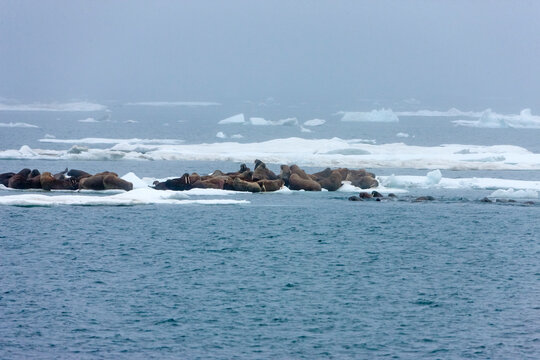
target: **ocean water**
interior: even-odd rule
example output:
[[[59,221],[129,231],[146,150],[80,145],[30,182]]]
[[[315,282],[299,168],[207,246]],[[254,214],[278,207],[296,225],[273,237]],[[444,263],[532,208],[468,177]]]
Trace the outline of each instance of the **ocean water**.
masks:
[[[60,171],[67,167],[94,172],[111,170],[138,181],[133,192],[43,192],[0,189],[0,358],[186,358],[190,359],[273,358],[536,359],[540,354],[540,200],[539,129],[458,127],[454,117],[400,117],[398,122],[343,122],[329,111],[219,107],[142,108],[126,106],[93,113],[63,112],[0,111],[0,123],[27,123],[38,127],[1,126],[0,172],[17,171],[24,167]],[[309,171],[366,163],[378,175],[382,193],[396,192],[399,200],[354,202],[346,200],[360,191],[345,184],[341,191],[313,193],[292,191],[262,194],[233,193],[216,191],[179,193],[154,191],[145,186],[153,180],[195,171],[204,174],[217,169],[236,171],[242,159],[253,161],[258,156],[277,172],[281,163],[297,162]],[[218,125],[217,121],[240,112],[273,120],[297,116],[298,125],[255,126],[248,124]],[[301,123],[314,118],[326,119],[326,123],[302,132]],[[433,202],[414,202],[421,194],[435,197]],[[86,149],[79,153],[70,150],[74,145]],[[226,138],[215,138],[219,131],[226,133]],[[479,201],[488,196],[493,202]]]

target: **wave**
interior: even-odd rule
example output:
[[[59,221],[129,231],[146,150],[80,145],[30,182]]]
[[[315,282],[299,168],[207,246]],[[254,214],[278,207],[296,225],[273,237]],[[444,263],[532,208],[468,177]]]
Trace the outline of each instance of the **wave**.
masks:
[[[42,103],[20,104],[12,104],[0,103],[0,111],[42,111],[65,112],[87,112],[102,111],[107,110],[106,106],[100,104],[88,102],[78,102],[58,103]]]
[[[217,102],[201,101],[146,101],[144,102],[129,102],[124,105],[131,106],[140,106],[163,107],[177,107],[181,106],[194,107],[217,106],[223,105]]]
[[[20,128],[39,128],[39,127],[35,125],[22,122],[18,122],[14,123],[12,122],[8,122],[10,123],[0,123],[0,127]]]

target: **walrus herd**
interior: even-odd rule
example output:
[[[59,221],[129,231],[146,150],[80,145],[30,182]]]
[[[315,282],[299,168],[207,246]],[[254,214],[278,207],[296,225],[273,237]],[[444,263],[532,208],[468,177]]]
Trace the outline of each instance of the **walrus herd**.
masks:
[[[209,175],[201,176],[196,173],[189,174],[185,173],[181,177],[167,180],[163,182],[155,181],[153,187],[159,190],[188,190],[194,188],[208,188],[250,192],[254,193],[261,192],[274,192],[285,186],[292,190],[319,191],[323,189],[330,191],[335,191],[342,185],[342,181],[350,181],[352,185],[365,189],[378,186],[375,175],[365,170],[350,170],[346,168],[332,169],[328,168],[320,172],[309,174],[296,165],[280,165],[281,172],[278,176],[268,168],[265,163],[260,160],[255,160],[253,171],[243,163],[237,172],[224,173],[218,169]]]
[[[67,167],[64,171],[53,175],[49,172],[40,173],[38,169],[31,170],[26,168],[16,173],[4,173],[0,174],[0,183],[7,187],[15,189],[40,189],[49,191],[52,190],[78,190],[82,189],[97,190],[120,189],[128,191],[133,189],[133,184],[120,178],[116,173],[107,171],[92,175],[84,171],[73,169],[68,171]]]
[[[178,178],[169,179],[163,182],[155,181],[151,187],[157,190],[168,190],[181,191],[196,188],[207,188],[240,191],[256,193],[261,192],[271,192],[279,190],[284,186],[292,190],[319,191],[323,189],[330,191],[335,191],[342,185],[342,181],[350,181],[352,185],[364,189],[377,187],[378,183],[374,174],[362,169],[358,170],[351,170],[346,168],[328,169],[312,174],[307,173],[297,165],[280,165],[281,173],[277,175],[267,167],[265,163],[260,160],[255,160],[253,171],[243,163],[238,171],[226,173],[216,169],[212,174],[202,176],[196,173],[190,174],[186,173]],[[90,189],[95,190],[122,189],[128,191],[133,189],[133,184],[120,178],[116,173],[107,171],[92,175],[82,170],[68,169],[54,175],[50,172],[40,173],[38,169],[31,170],[26,168],[16,173],[6,173],[0,174],[0,183],[7,187],[17,189],[70,190]]]

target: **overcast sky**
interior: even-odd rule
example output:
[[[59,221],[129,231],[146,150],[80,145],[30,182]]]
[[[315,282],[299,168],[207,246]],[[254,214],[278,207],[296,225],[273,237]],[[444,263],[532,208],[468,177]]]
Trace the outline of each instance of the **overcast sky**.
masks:
[[[358,106],[366,99],[379,99],[388,103],[413,98],[433,107],[510,107],[516,110],[527,107],[540,112],[540,20],[540,1],[202,1],[16,1],[0,0],[0,97],[25,101],[67,101],[71,100],[110,101],[204,100],[224,102],[273,98],[284,103],[306,102]]]

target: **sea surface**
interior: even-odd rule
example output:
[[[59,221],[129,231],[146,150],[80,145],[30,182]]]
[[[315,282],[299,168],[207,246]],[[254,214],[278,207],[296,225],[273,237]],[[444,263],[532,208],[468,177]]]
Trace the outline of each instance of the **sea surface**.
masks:
[[[540,193],[540,129],[463,127],[451,122],[461,117],[399,117],[399,122],[342,122],[337,112],[345,109],[285,108],[246,104],[242,106],[170,107],[108,106],[106,111],[80,112],[0,111],[0,123],[27,123],[38,127],[0,126],[0,172],[18,171],[25,167],[57,172],[67,167],[94,172],[112,170],[123,176],[131,172],[141,183],[132,193],[37,192],[0,189],[0,358],[229,359],[233,358],[438,359],[538,359],[540,355]],[[148,139],[157,149],[146,149],[147,143],[135,141],[130,153],[147,155],[151,151],[172,151],[184,155],[185,148],[167,148],[164,139],[181,141],[199,151],[221,142],[233,142],[230,147],[288,138],[363,140],[376,148],[400,142],[417,157],[444,144],[458,144],[487,153],[486,158],[472,161],[462,149],[451,168],[417,167],[403,154],[403,166],[368,168],[379,177],[382,193],[395,192],[399,200],[352,202],[347,199],[360,190],[345,186],[341,191],[315,193],[292,191],[258,194],[219,192],[176,194],[151,190],[144,183],[193,172],[234,171],[241,165],[235,154],[228,161],[211,154],[189,160],[156,156],[156,161],[92,156],[84,161],[68,150],[74,146],[108,150],[116,143],[105,139]],[[240,112],[273,120],[298,117],[298,124],[261,126],[245,124],[217,125],[220,120]],[[371,154],[350,152],[334,154],[336,164],[357,163]],[[280,161],[274,153],[256,154],[278,173]],[[316,157],[302,165],[309,173],[325,168],[330,157],[318,166]],[[327,123],[302,131],[304,120],[325,119]],[[102,143],[39,141],[96,138]],[[417,196],[432,195],[435,201],[415,202]],[[291,159],[297,148],[282,156]],[[19,151],[25,145],[35,152]]]

